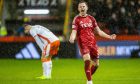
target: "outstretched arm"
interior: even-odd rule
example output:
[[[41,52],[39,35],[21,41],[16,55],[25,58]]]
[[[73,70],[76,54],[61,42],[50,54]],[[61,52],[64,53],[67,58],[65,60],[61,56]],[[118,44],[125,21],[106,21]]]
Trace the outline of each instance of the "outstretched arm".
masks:
[[[69,42],[72,43],[74,43],[75,38],[76,40],[77,31],[76,30],[72,30],[72,32],[70,36]]]
[[[97,26],[95,29],[95,33],[96,31],[98,35],[105,38],[111,39],[113,39],[111,40],[116,39],[116,34],[109,35],[104,32]]]

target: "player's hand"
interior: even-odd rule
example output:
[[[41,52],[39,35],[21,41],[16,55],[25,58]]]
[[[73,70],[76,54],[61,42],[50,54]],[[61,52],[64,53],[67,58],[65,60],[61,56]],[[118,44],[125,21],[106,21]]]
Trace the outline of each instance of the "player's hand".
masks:
[[[45,57],[44,53],[42,53],[41,59],[44,59]]]
[[[74,43],[77,33],[77,31],[76,30],[72,30],[72,32],[70,36],[69,42],[72,43]]]
[[[112,34],[111,36],[110,34],[110,39],[114,40],[115,38],[116,40],[116,34]]]
[[[70,43],[74,43],[74,41],[71,37],[69,40]]]

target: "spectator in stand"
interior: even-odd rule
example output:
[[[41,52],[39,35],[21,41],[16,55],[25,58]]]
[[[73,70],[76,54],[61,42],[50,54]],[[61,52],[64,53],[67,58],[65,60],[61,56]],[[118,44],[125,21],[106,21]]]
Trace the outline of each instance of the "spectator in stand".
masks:
[[[89,14],[92,14],[97,20],[99,22],[103,23],[103,22],[107,24],[107,22],[109,23],[108,26],[111,32],[112,33],[123,34],[121,33],[127,31],[129,35],[130,34],[137,34],[137,30],[139,29],[138,25],[139,26],[138,22],[137,22],[139,18],[138,17],[139,13],[137,13],[138,8],[139,10],[140,0],[114,0],[116,1],[108,0],[92,0],[94,1],[89,0],[90,4],[89,2],[89,7],[93,9],[89,9]],[[91,3],[92,2],[94,3]],[[106,13],[107,12],[109,13]]]
[[[114,33],[118,34],[119,32],[119,27],[117,21],[118,23],[118,19],[116,13],[113,13],[111,17],[110,18],[108,24],[109,22],[109,28],[112,35]]]

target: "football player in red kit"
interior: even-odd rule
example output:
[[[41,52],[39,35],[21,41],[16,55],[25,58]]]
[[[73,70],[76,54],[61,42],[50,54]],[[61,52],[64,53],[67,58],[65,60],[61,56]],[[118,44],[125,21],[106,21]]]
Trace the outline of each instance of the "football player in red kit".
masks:
[[[86,2],[85,1],[81,1],[80,3],[79,1],[78,7],[79,15],[75,16],[72,24],[72,32],[70,36],[70,40],[69,38],[70,43],[74,43],[74,41],[76,38],[77,36],[77,39],[78,45],[84,61],[85,65],[85,72],[87,79],[87,84],[93,84],[91,76],[94,74],[99,65],[99,60],[98,49],[95,38],[93,31],[94,31],[100,36],[105,38],[112,39],[112,40],[116,38],[116,35],[115,34],[109,35],[102,31],[98,26],[96,21],[94,17],[88,14],[87,15],[88,6]]]

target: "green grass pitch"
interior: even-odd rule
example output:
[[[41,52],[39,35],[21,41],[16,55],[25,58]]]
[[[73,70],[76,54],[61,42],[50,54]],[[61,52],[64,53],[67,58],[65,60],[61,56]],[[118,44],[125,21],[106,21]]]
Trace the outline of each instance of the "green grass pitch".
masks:
[[[86,78],[84,72],[84,68],[83,60],[75,59],[63,59],[53,60],[53,64],[52,79],[50,80],[42,80],[36,79],[36,77],[41,75],[42,73],[42,67],[40,60],[23,60],[5,59],[1,59],[0,62],[0,84],[86,84]],[[93,78],[94,84],[140,84],[140,59],[100,59],[100,66]]]

